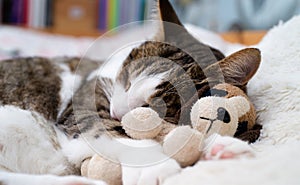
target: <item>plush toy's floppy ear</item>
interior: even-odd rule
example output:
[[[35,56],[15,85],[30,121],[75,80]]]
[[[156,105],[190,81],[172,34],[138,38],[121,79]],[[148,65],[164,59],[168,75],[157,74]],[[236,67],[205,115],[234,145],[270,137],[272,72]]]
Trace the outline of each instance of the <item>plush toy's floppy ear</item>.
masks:
[[[261,55],[259,50],[254,48],[248,48],[237,52],[223,59],[219,62],[217,63],[219,64],[223,74],[225,82],[233,85],[241,87],[247,84],[247,83],[253,76],[256,72],[260,64],[261,59]]]
[[[171,4],[168,0],[156,0],[155,13],[156,19],[160,21],[162,21],[159,26],[159,29],[155,37],[155,40],[159,41],[163,41],[165,40],[165,36],[170,34],[171,33],[175,31],[173,30],[167,30],[174,28],[176,24],[177,25],[181,27],[181,32],[182,30],[186,31],[179,19],[176,13]]]

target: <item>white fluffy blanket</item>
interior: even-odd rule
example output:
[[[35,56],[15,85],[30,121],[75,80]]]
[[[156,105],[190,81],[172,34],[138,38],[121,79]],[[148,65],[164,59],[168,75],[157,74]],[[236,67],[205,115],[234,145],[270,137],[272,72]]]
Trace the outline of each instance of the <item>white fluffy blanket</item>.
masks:
[[[193,167],[186,168],[179,174],[169,178],[165,182],[166,185],[182,184],[195,185],[203,184],[208,185],[222,184],[239,185],[251,185],[255,184],[272,185],[300,185],[299,171],[300,167],[300,120],[298,116],[300,115],[300,15],[283,24],[282,23],[272,29],[257,46],[262,52],[262,63],[258,72],[249,83],[249,95],[256,107],[258,112],[258,122],[264,126],[259,140],[252,145],[256,153],[256,157],[251,159],[228,160],[218,161],[200,161]],[[0,58],[7,58],[5,51],[17,49],[21,51],[21,55],[25,56],[36,55],[48,56],[67,55],[82,55],[85,51],[86,47],[94,40],[90,38],[78,39],[67,37],[61,37],[43,34],[39,34],[12,28],[2,27],[0,30]],[[202,41],[222,50],[224,53],[228,54],[239,49],[244,46],[226,43],[217,35],[198,28],[188,24],[189,31]],[[112,51],[116,48],[120,47],[119,42],[111,42],[110,40],[133,37],[140,36],[136,30],[118,36],[118,38],[104,39],[100,45],[105,46],[106,50]],[[102,57],[107,57],[107,52],[103,52]],[[1,56],[1,47],[4,51]]]
[[[218,185],[222,184],[227,185],[251,185],[255,184],[272,185],[300,185],[299,171],[300,167],[300,162],[299,158],[300,154],[300,80],[300,16],[297,16],[285,23],[281,23],[269,31],[262,41],[256,46],[262,51],[262,62],[259,71],[250,82],[248,92],[251,99],[255,105],[258,113],[258,123],[263,125],[262,133],[258,141],[252,145],[256,153],[256,157],[252,159],[247,159],[216,161],[200,161],[194,167],[186,168],[179,174],[167,179],[165,185],[183,184],[196,185],[202,184],[209,185]]]

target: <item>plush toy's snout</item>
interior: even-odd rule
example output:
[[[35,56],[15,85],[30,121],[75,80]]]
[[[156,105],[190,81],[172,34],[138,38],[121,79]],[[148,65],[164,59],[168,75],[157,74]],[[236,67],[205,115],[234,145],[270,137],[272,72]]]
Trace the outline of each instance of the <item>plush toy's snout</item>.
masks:
[[[250,110],[250,106],[246,98],[240,96],[236,97],[228,98],[211,96],[209,97],[205,97],[198,100],[193,107],[191,111],[191,119],[193,127],[199,131],[206,134],[206,138],[207,137],[214,133],[218,133],[221,135],[228,135],[233,136],[235,133],[238,126],[238,119],[244,114]]]
[[[210,130],[211,128],[213,123],[216,121],[220,121],[226,123],[230,123],[231,119],[230,115],[226,109],[222,107],[219,107],[217,110],[217,118],[213,119],[201,116],[199,116],[200,119],[210,121],[210,124],[206,132],[206,135]]]
[[[245,130],[238,130],[239,133],[242,133],[248,130],[252,129],[255,124],[256,116],[256,114],[254,106],[248,98],[248,96],[239,88],[229,84],[225,83],[221,84],[219,84],[215,86],[212,90],[217,91],[222,91],[227,92],[221,96],[230,99],[235,106],[236,106],[238,111],[243,111],[238,113],[239,115],[239,123],[246,123]],[[241,100],[242,97],[246,99]],[[246,102],[243,100],[245,100],[249,103],[244,103]],[[248,109],[249,104],[250,105],[250,109]]]

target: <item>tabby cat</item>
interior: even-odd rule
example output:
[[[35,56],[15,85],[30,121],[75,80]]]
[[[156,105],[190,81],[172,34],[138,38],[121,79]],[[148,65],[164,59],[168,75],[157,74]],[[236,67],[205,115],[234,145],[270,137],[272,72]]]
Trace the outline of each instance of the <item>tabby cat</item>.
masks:
[[[80,166],[82,161],[96,153],[85,143],[86,139],[100,148],[109,147],[109,144],[101,145],[97,142],[107,134],[118,138],[129,138],[120,125],[120,120],[124,114],[137,107],[150,107],[158,112],[163,119],[174,124],[190,124],[189,112],[194,102],[208,93],[213,85],[224,82],[230,83],[246,91],[246,84],[256,72],[260,62],[260,52],[256,49],[246,49],[226,57],[219,51],[202,43],[191,36],[181,23],[169,2],[165,0],[157,0],[156,13],[160,21],[159,32],[153,40],[148,40],[131,51],[119,70],[116,79],[105,78],[100,75],[96,77],[91,74],[101,66],[102,62],[76,58],[61,58],[49,59],[36,57],[13,59],[0,62],[0,170],[0,184],[10,185],[29,184],[33,185],[42,184],[60,184],[64,185],[79,184],[103,184],[103,182],[90,180],[80,177],[65,175],[80,175]],[[123,180],[124,184],[131,181],[124,176]],[[45,175],[40,174],[51,174],[59,176]]]

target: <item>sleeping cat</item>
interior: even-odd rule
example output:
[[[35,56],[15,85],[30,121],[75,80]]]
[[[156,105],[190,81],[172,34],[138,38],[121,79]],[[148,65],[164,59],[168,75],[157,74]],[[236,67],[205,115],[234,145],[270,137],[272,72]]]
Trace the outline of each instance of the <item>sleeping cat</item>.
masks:
[[[64,185],[79,184],[104,184],[99,181],[94,181],[79,177],[64,175],[79,175],[80,163],[85,159],[92,156],[95,152],[90,146],[96,146],[103,150],[110,146],[110,139],[106,135],[116,138],[123,142],[132,142],[121,127],[120,121],[122,116],[134,108],[143,106],[150,107],[159,113],[162,118],[171,123],[180,125],[185,124],[190,124],[189,111],[194,102],[208,93],[211,87],[219,83],[226,82],[246,90],[246,84],[256,72],[260,62],[260,52],[256,49],[245,49],[225,58],[221,52],[200,42],[191,36],[183,26],[168,1],[164,0],[157,0],[157,14],[160,21],[159,31],[154,39],[145,42],[131,51],[119,70],[116,79],[105,78],[100,75],[96,77],[90,75],[100,67],[103,63],[86,59],[70,58],[48,59],[38,57],[14,59],[0,62],[0,170],[0,184],[10,185],[29,184],[60,184]],[[158,167],[148,168],[146,170],[140,169],[139,176],[134,184],[142,184],[148,179],[155,179],[163,173],[167,174],[180,167],[172,161]],[[129,184],[134,182],[126,176],[132,169],[123,167],[123,184]],[[57,175],[65,177],[46,175],[25,175],[27,174],[50,174]],[[117,157],[121,154],[110,152]],[[253,125],[248,125],[249,130]],[[141,141],[140,146],[145,141]]]

